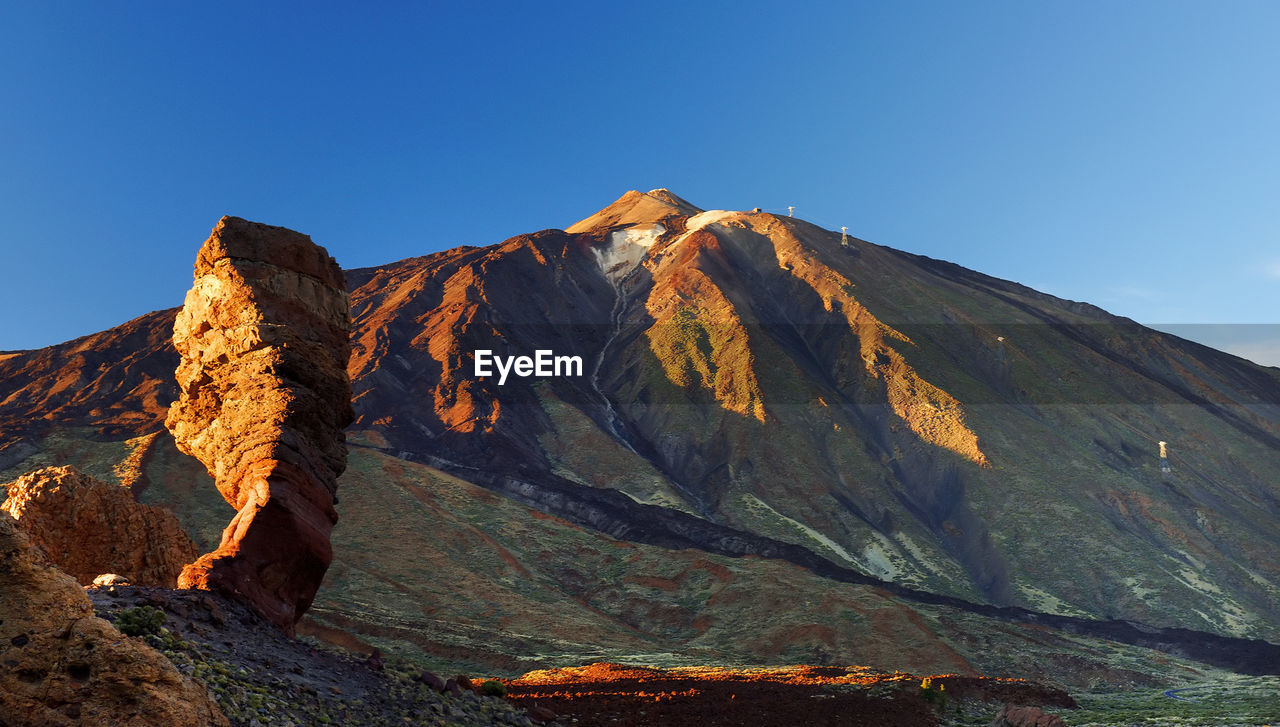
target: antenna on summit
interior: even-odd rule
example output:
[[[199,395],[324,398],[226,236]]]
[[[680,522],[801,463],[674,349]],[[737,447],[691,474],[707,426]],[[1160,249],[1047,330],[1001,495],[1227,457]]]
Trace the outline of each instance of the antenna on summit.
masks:
[[[787,208],[788,210],[788,217],[793,217],[794,207],[789,205]]]
[[[841,226],[842,234],[841,245],[844,247],[848,247],[847,226]]]

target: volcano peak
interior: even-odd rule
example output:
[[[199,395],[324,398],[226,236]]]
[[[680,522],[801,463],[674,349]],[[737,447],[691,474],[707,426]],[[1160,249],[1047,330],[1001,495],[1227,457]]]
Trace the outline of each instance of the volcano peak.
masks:
[[[703,211],[665,188],[658,188],[646,193],[635,190],[628,191],[607,207],[567,228],[566,232],[579,233],[631,225],[656,223],[672,215],[692,216]]]

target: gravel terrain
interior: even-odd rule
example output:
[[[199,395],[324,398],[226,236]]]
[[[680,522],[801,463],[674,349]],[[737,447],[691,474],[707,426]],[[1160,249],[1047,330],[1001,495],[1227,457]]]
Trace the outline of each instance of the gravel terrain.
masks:
[[[504,700],[460,689],[456,694],[438,692],[426,684],[421,671],[406,664],[378,658],[359,658],[317,642],[289,638],[239,604],[208,592],[125,586],[87,589],[98,615],[127,633],[133,632],[169,657],[184,672],[204,682],[232,725],[239,727],[308,727],[331,724],[346,727],[396,725],[506,726],[525,727],[534,724],[523,711]]]

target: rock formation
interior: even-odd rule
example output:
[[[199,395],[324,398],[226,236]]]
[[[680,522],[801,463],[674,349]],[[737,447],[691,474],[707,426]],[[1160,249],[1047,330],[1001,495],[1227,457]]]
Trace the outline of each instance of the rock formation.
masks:
[[[289,633],[310,604],[332,558],[329,535],[338,517],[334,509],[337,476],[345,469],[346,449],[343,428],[352,420],[347,362],[349,355],[349,304],[342,272],[334,260],[305,234],[224,216],[198,254],[193,285],[176,320],[173,341],[181,357],[176,373],[181,398],[171,406],[166,422],[180,449],[202,461],[225,499],[238,510],[216,549],[185,568],[178,587],[219,590],[243,601]]]
[[[120,575],[131,583],[173,588],[183,567],[199,555],[199,550],[172,513],[163,508],[137,503],[128,488],[100,481],[69,466],[45,468],[28,473],[8,484],[8,495],[0,508],[18,519],[21,527],[35,545],[43,550],[53,563],[84,585],[92,584],[99,575],[110,573]]]
[[[1067,727],[1065,721],[1057,715],[1045,713],[1042,709],[1034,706],[1022,706],[1006,704],[991,723],[991,727]]]
[[[165,656],[137,639],[127,638],[108,622],[95,617],[91,602],[73,578],[48,564],[12,517],[0,512],[0,723],[13,727],[89,724],[109,726],[178,725],[184,727],[225,726],[229,724],[204,687],[182,675]]]

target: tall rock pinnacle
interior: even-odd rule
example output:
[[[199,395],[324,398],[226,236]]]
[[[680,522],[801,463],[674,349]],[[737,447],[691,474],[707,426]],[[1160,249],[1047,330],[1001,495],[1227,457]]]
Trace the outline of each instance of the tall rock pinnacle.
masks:
[[[338,518],[334,506],[337,478],[345,468],[347,450],[342,429],[352,420],[350,385],[346,368],[349,352],[349,303],[341,270],[328,253],[305,235],[286,229],[224,216],[200,250],[195,264],[194,283],[174,324],[174,343],[181,357],[176,373],[181,398],[171,406],[166,422],[180,449],[203,462],[221,494],[238,512],[226,528],[219,548],[185,567],[178,581],[179,587],[218,590],[245,602],[288,633],[310,604],[332,558],[329,535]]]

